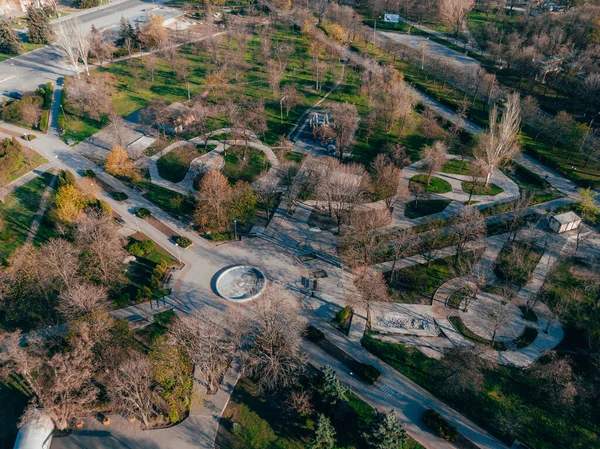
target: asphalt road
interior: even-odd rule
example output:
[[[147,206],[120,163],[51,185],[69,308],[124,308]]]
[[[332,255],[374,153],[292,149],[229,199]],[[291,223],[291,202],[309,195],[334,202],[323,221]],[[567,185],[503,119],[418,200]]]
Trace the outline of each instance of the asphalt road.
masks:
[[[69,66],[51,46],[47,46],[40,49],[0,62],[0,93],[5,96],[8,92],[19,91],[31,91],[48,82],[56,83],[57,79],[65,75],[75,74]],[[76,18],[84,28],[89,30],[92,24],[100,30],[118,29],[121,17],[125,17],[132,22],[147,20],[153,13],[163,15],[165,20],[180,15],[180,11],[160,7],[165,0],[126,0],[119,2],[66,16],[53,22],[58,23],[66,22]]]

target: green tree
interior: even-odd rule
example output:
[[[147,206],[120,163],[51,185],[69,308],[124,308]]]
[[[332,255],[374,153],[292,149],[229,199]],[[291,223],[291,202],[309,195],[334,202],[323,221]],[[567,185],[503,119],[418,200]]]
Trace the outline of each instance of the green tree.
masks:
[[[129,20],[127,20],[123,15],[120,20],[120,24],[119,37],[116,43],[118,46],[122,46],[128,38],[134,43],[137,39],[136,33]]]
[[[335,372],[332,367],[328,366],[322,369],[321,378],[321,385],[319,390],[326,402],[333,406],[340,402],[346,401],[348,390],[344,385],[340,383]]]
[[[28,32],[29,42],[36,44],[49,44],[53,41],[54,34],[52,30],[47,12],[42,8],[35,8],[31,3],[27,9]]]
[[[256,210],[257,205],[257,201],[255,193],[250,184],[244,181],[239,181],[233,186],[232,193],[232,197],[229,210],[230,219],[242,222],[246,221],[252,217]]]
[[[597,223],[600,215],[600,208],[597,206],[596,201],[597,193],[589,188],[585,189],[579,189],[578,193],[582,198],[575,203],[575,208],[584,222],[592,225]],[[576,253],[579,248],[581,243],[590,236],[593,232],[584,233],[583,223],[577,228]]]
[[[369,447],[375,449],[401,449],[407,441],[407,433],[403,426],[399,421],[394,410],[390,410],[387,414],[378,413],[374,421],[372,430],[363,435]]]
[[[77,0],[73,2],[75,3],[74,4],[77,8],[84,9],[95,7],[100,5],[100,1],[98,0]]]
[[[62,170],[58,176],[57,183],[57,187],[60,188],[64,186],[69,185],[73,186],[76,185],[76,179],[74,175],[71,171],[67,170]]]
[[[323,414],[320,414],[314,439],[309,443],[308,448],[311,449],[332,449],[335,447],[336,441],[335,437],[336,433],[330,421],[330,419]]]
[[[23,47],[22,42],[16,33],[12,28],[10,24],[5,18],[0,21],[0,52],[3,53],[16,55],[21,53],[23,51]]]

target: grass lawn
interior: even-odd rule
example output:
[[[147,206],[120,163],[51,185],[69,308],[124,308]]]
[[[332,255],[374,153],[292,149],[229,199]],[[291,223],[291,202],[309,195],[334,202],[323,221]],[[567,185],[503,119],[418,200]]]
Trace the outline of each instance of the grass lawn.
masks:
[[[26,42],[24,43],[23,44],[24,50],[22,54],[35,50],[39,48],[47,46],[44,44],[34,44]],[[15,55],[3,53],[0,52],[0,62],[17,56],[19,55]]]
[[[0,404],[3,404],[0,408],[0,449],[12,449],[18,431],[17,426],[18,422],[28,403],[29,398],[29,394],[22,381],[18,376],[11,374],[6,381],[0,382]]]
[[[234,146],[227,148],[225,154],[225,164],[221,172],[229,179],[231,185],[240,180],[251,183],[259,177],[271,167],[271,165],[265,153],[257,149],[250,147],[245,151],[243,146]]]
[[[256,390],[256,385],[250,379],[242,377],[237,383],[230,400],[221,418],[216,438],[216,447],[223,449],[303,449],[308,447],[315,431],[319,413],[332,414],[331,410],[315,410],[303,416],[286,404],[288,391],[282,390],[272,393],[259,394]],[[354,394],[348,393],[348,410],[338,414],[347,418],[344,422],[334,410],[331,420],[336,431],[337,447],[347,449],[368,449],[361,436],[361,430],[373,420],[375,409]],[[309,370],[309,375],[302,378],[299,383],[310,388],[315,381],[313,372]],[[403,449],[425,449],[410,437]],[[348,422],[352,422],[352,426],[348,427]]]
[[[502,188],[490,182],[487,186],[483,183],[475,183],[475,185],[469,181],[461,181],[461,187],[464,192],[469,193],[473,190],[473,195],[482,195],[495,196],[505,191]]]
[[[25,243],[33,219],[39,208],[43,192],[51,180],[51,174],[45,173],[27,183],[5,198],[5,202],[0,204],[0,213],[3,217],[3,222],[4,228],[0,234],[0,263],[6,263],[11,254]]]
[[[306,157],[307,156],[306,154],[293,151],[290,151],[284,155],[284,160],[292,162],[294,162],[301,165]]]
[[[472,171],[473,165],[470,161],[463,161],[459,159],[452,159],[447,161],[444,165],[442,169],[442,173],[451,174],[468,175]]]
[[[147,191],[142,195],[147,199],[166,212],[174,217],[179,219],[184,218],[190,218],[194,212],[195,206],[188,197],[182,194],[151,183],[150,181],[144,180],[137,184]]]
[[[452,191],[452,187],[450,183],[443,179],[432,176],[428,184],[428,176],[425,174],[421,174],[413,176],[410,180],[408,184],[420,184],[423,188],[424,192],[429,193],[447,193]]]
[[[98,121],[78,116],[67,110],[65,125],[65,132],[62,138],[64,142],[68,142],[71,140],[78,143],[90,137],[100,131],[103,127],[103,123]]]
[[[204,147],[191,144],[178,147],[172,150],[168,153],[157,160],[157,165],[158,171],[161,177],[171,182],[178,183],[184,179],[188,171],[192,161],[204,153]]]
[[[498,256],[494,269],[496,276],[501,280],[507,281],[517,288],[523,287],[529,280],[541,257],[542,253],[537,248],[528,248],[518,242],[514,242],[504,246]]]
[[[484,372],[485,380],[480,394],[469,392],[452,395],[444,389],[448,371],[440,361],[429,358],[416,349],[401,344],[385,343],[366,335],[362,341],[364,347],[394,368],[411,379],[484,428],[488,430],[510,446],[515,438],[535,449],[587,449],[597,446],[600,433],[600,416],[586,408],[575,407],[573,414],[569,414],[565,409],[554,402],[546,395],[540,394],[535,382],[527,372],[515,368],[499,365],[492,369]]]
[[[416,265],[397,270],[391,280],[391,272],[385,273],[385,278],[388,285],[388,290],[390,294],[397,302],[406,303],[431,304],[432,296],[436,289],[450,279],[461,275],[460,271],[454,267],[454,256],[433,260],[428,268],[426,264]],[[466,266],[471,266],[478,256],[473,253],[468,253],[462,258]]]
[[[467,327],[459,316],[451,316],[447,318],[452,324],[456,330],[458,332],[468,340],[477,343],[487,346],[492,346],[492,341],[482,337],[474,333]],[[493,349],[501,351],[505,351],[507,349],[505,344],[502,342],[494,342]]]
[[[8,179],[8,183],[12,182],[16,180],[25,174],[34,169],[48,162],[45,158],[34,150],[29,149],[26,143],[21,144],[23,152],[24,159],[24,163],[21,165],[11,173]]]
[[[451,200],[419,200],[418,202],[413,200],[405,204],[405,216],[410,219],[414,219],[433,214],[441,212],[451,203]]]

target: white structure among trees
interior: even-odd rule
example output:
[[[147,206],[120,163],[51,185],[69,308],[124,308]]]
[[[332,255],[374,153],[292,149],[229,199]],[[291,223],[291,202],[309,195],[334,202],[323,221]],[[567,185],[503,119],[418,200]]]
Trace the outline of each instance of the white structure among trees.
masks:
[[[566,213],[555,215],[551,217],[549,225],[551,229],[557,233],[561,233],[572,230],[577,229],[581,223],[581,219],[578,215],[573,212],[566,212]]]

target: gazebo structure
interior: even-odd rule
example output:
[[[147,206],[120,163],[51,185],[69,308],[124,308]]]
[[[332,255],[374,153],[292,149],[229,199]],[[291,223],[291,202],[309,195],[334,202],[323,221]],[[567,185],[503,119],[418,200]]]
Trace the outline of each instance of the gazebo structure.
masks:
[[[578,215],[573,212],[568,212],[552,216],[549,224],[551,229],[557,233],[561,233],[575,229],[579,227],[581,223],[581,219]]]

